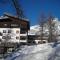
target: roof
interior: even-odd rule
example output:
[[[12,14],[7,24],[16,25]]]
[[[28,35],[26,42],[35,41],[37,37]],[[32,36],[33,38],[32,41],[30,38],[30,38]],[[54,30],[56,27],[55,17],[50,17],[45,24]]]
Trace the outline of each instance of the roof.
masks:
[[[18,18],[18,17],[6,14],[5,15],[0,17],[0,24],[1,22],[0,26],[1,25],[8,22],[8,24],[13,23],[20,24],[26,27],[28,27],[29,30],[30,28],[30,24],[28,20],[29,19],[22,18]]]
[[[19,17],[19,18],[16,16],[14,16],[10,14],[3,14],[7,17],[11,17],[19,19],[26,21],[30,21],[28,19]]]
[[[14,16],[10,14],[4,14],[4,16],[0,16],[0,21],[3,20],[10,18],[15,18],[15,19],[24,21],[28,22],[29,20],[25,18],[19,18],[16,16]]]
[[[9,17],[5,16],[0,16],[0,19],[7,19]]]

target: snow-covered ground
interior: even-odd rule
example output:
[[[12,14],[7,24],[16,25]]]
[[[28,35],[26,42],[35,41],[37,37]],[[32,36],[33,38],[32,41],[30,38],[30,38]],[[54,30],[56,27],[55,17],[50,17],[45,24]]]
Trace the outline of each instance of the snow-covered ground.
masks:
[[[48,44],[47,42],[46,44],[40,44],[40,45],[22,46],[21,49],[18,50],[18,51],[12,53],[12,54],[9,55],[5,60],[60,60],[60,44],[54,45],[54,44]],[[53,45],[54,45],[54,46]]]

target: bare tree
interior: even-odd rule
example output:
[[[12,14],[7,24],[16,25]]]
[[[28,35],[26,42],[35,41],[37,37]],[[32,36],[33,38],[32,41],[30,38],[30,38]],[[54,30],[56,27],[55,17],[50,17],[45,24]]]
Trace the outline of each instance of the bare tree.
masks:
[[[53,22],[53,18],[54,19],[52,15],[51,14],[48,18],[48,23],[49,33],[48,42],[54,42],[56,39],[56,34],[55,31],[56,33],[55,27],[55,23]]]
[[[21,17],[21,18],[25,18],[24,14],[23,13],[23,9],[22,11],[21,5],[20,5],[18,0],[12,0],[13,3],[16,10],[16,11],[18,18]]]
[[[39,28],[40,34],[40,39],[42,44],[43,42],[42,39],[43,41],[43,37],[44,33],[43,35],[44,28],[44,25],[46,21],[45,15],[43,14],[42,13],[38,21],[38,22],[40,29]]]

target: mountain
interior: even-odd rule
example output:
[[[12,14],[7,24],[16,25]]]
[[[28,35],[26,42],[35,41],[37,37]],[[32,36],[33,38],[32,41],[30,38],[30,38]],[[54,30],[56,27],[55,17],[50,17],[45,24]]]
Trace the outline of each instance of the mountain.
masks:
[[[38,32],[40,27],[38,26],[40,25],[33,25],[35,26],[31,26],[30,29],[29,33],[27,34],[31,35],[34,35]]]
[[[32,35],[39,34],[39,32],[41,29],[42,28],[38,25],[33,25],[35,26],[31,26],[30,29],[29,34]],[[56,32],[55,33],[57,32],[58,36],[60,33],[60,22],[58,18],[54,18],[53,20],[53,24],[54,22],[55,24],[54,28]],[[49,28],[47,24],[44,28],[43,33],[44,33],[48,34],[49,32]]]

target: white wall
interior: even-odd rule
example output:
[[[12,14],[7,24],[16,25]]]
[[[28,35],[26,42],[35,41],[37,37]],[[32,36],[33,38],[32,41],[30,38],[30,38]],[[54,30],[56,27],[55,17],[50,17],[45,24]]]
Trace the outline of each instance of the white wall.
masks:
[[[8,30],[11,30],[11,33],[8,34],[12,37],[11,38],[11,39],[7,41],[10,42],[19,42],[20,41],[20,28],[0,28],[0,32],[4,35],[0,36],[0,40],[1,38],[2,40],[3,41],[5,40],[3,39],[2,38],[2,36],[6,36],[8,33]],[[6,30],[6,33],[3,33],[3,30]],[[17,37],[18,35],[19,39],[16,39],[16,35]],[[19,33],[16,33],[16,32],[18,29]]]

